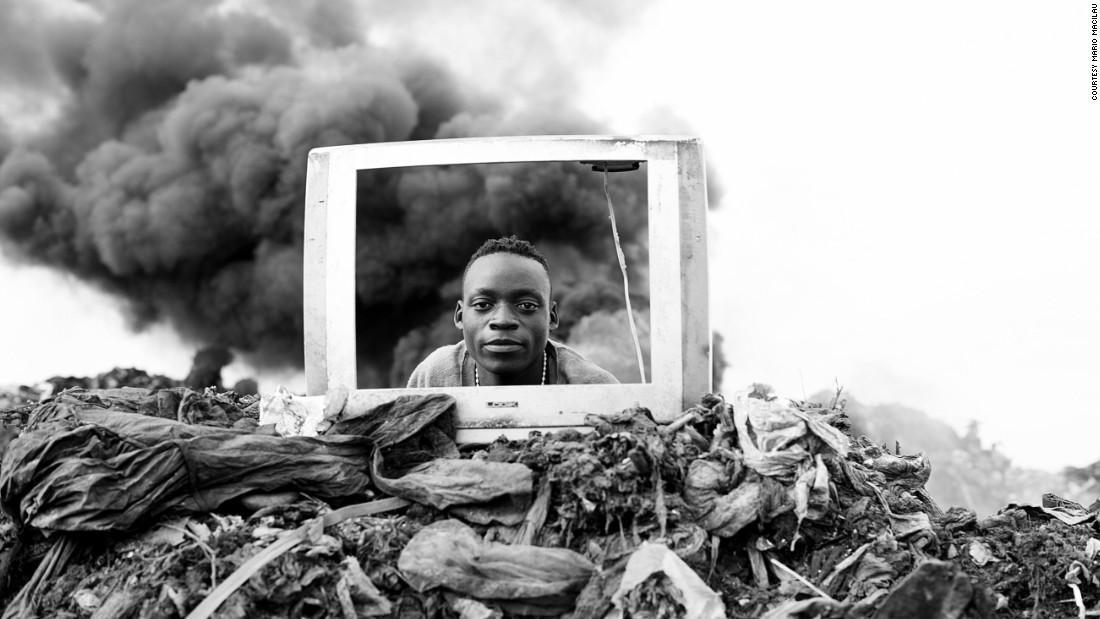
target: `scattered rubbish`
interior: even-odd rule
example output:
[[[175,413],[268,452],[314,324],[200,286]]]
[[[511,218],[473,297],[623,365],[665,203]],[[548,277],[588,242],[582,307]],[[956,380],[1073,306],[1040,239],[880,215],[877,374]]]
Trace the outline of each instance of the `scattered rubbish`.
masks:
[[[556,610],[560,613],[573,608],[572,600],[590,578],[596,566],[582,555],[569,549],[514,545],[484,541],[471,527],[457,520],[450,519],[431,524],[416,534],[401,553],[397,567],[413,588],[420,592],[439,587],[485,601],[492,601],[507,607],[534,607],[545,611]]]
[[[200,393],[176,384],[138,390],[117,384],[107,390],[81,385],[37,400],[12,398],[0,439],[0,597],[8,617],[372,617],[492,619],[511,616],[743,618],[878,617],[928,616],[949,619],[1022,616],[1044,607],[1054,616],[1100,616],[1100,501],[1086,506],[1049,494],[1037,505],[1015,503],[984,519],[964,507],[940,508],[924,489],[933,465],[924,454],[907,455],[849,435],[844,403],[825,405],[782,399],[760,384],[726,398],[711,394],[664,426],[641,408],[588,416],[589,433],[569,430],[460,448],[454,442],[454,401],[446,396],[404,397],[360,416],[345,411],[346,393],[302,399],[282,391],[265,400],[207,389]]]
[[[275,392],[261,398],[258,425],[273,425],[276,433],[281,436],[317,436],[319,427],[324,420],[325,409],[323,398],[305,398],[296,396],[280,385]]]
[[[675,615],[690,619],[722,619],[725,615],[725,607],[720,596],[708,587],[703,579],[666,546],[659,544],[644,542],[631,555],[627,563],[618,589],[611,599],[616,610],[608,615],[608,619],[618,619],[622,617],[643,616],[648,612],[655,615],[664,606],[672,606],[682,610]]]
[[[972,540],[969,546],[969,554],[974,563],[979,566],[984,566],[991,561],[1000,561],[994,555],[988,544],[979,540]]]

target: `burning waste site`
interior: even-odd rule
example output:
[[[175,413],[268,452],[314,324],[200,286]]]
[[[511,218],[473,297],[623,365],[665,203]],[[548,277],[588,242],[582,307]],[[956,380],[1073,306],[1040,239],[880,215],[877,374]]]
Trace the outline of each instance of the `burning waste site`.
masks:
[[[459,339],[454,301],[463,295],[463,266],[485,240],[514,235],[538,246],[553,272],[555,363],[575,351],[625,383],[637,383],[632,330],[651,369],[650,256],[646,169],[604,175],[576,162],[412,167],[357,172],[354,259],[355,383],[308,397],[282,390],[258,394],[254,380],[223,384],[222,369],[237,355],[259,368],[300,367],[306,345],[303,294],[307,157],[312,149],[360,144],[498,136],[601,134],[600,125],[556,106],[509,110],[432,59],[368,44],[343,3],[318,3],[306,9],[122,1],[97,5],[71,17],[21,12],[19,26],[35,33],[36,46],[8,44],[6,79],[65,93],[55,119],[0,139],[0,248],[15,259],[60,270],[121,300],[135,326],[165,321],[199,348],[191,373],[180,379],[120,367],[93,377],[58,377],[0,394],[0,597],[5,617],[881,617],[1100,617],[1100,531],[1097,466],[1048,477],[1015,469],[974,434],[922,445],[939,428],[918,411],[874,410],[837,391],[789,400],[764,385],[721,386],[721,339],[715,338],[712,392],[685,394],[686,405],[667,410],[602,405],[597,397],[575,412],[580,425],[477,441],[461,440],[460,404],[448,390],[410,395],[357,411],[355,388],[403,387],[422,359]],[[568,373],[542,354],[542,383]],[[472,364],[475,380],[499,378],[494,367]],[[630,294],[625,296],[619,250],[630,271]],[[612,200],[617,233],[607,223]]]

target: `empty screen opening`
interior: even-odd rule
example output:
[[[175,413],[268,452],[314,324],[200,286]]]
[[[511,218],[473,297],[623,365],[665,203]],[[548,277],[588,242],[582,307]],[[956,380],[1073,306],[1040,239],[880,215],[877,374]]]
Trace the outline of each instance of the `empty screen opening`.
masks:
[[[623,285],[604,189],[604,173],[576,161],[428,166],[363,170],[357,172],[356,310],[357,384],[360,388],[404,387],[417,364],[436,348],[457,343],[463,337],[453,320],[456,303],[461,296],[463,270],[472,253],[487,239],[515,235],[530,242],[548,260],[559,322],[549,339],[566,344],[625,383],[641,382],[635,346],[626,312]],[[608,173],[607,184],[626,261],[631,301],[647,382],[651,377],[647,176],[644,162],[638,170]]]

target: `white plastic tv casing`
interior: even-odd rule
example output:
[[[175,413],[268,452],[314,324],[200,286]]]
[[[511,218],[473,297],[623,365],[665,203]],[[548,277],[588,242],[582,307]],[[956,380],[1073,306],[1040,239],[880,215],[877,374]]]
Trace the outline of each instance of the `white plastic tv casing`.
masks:
[[[704,158],[700,139],[684,136],[533,136],[449,139],[349,145],[314,149],[309,153],[305,205],[304,288],[304,330],[307,397],[348,390],[344,415],[356,415],[406,394],[448,393],[457,400],[458,442],[490,441],[501,434],[523,439],[531,429],[548,430],[584,426],[585,413],[612,413],[637,405],[648,408],[658,420],[669,421],[711,389],[711,333],[709,324],[706,222],[707,201]],[[648,171],[648,212],[651,348],[651,380],[647,384],[480,387],[412,389],[357,389],[355,298],[356,193],[357,171],[400,167],[554,161],[594,162],[613,161],[645,161]]]

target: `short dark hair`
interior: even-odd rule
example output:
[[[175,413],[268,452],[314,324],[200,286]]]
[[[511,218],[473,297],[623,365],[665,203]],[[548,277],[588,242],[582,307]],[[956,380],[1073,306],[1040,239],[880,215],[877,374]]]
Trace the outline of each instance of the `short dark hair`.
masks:
[[[548,262],[542,254],[529,242],[514,235],[508,237],[486,240],[472,255],[464,268],[463,278],[477,259],[486,256],[498,253],[509,253],[532,259],[542,265],[549,279],[550,273]]]

